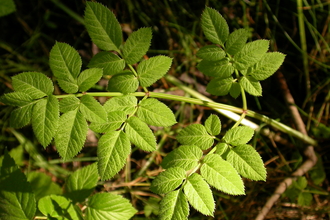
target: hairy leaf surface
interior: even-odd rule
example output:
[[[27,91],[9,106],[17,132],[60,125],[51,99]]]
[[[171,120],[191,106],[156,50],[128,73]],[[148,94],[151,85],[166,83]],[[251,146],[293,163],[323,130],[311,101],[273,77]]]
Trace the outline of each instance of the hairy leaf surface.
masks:
[[[255,181],[261,180],[265,181],[266,179],[266,170],[264,166],[263,162],[259,154],[252,146],[245,144],[234,147],[235,148],[231,148],[231,149],[227,156],[227,161],[232,164],[237,171],[244,177],[248,178],[252,180],[257,180]]]
[[[195,173],[188,177],[188,178],[186,183],[184,187],[184,192],[189,202],[194,208],[200,212],[205,215],[212,216],[215,208],[215,203],[214,201],[212,192],[209,186],[203,179],[199,174]]]
[[[103,70],[99,68],[90,68],[92,69],[87,69],[80,73],[79,77],[78,78],[77,83],[79,87],[79,91],[83,92],[86,91],[96,84],[101,78],[103,74]]]
[[[208,134],[206,129],[203,125],[199,124],[192,124],[190,125],[189,125],[185,128],[178,134],[176,138],[181,144],[188,145],[194,145],[199,147],[200,149],[205,150],[209,148],[213,145],[214,141],[213,137]]]
[[[85,25],[88,32],[92,40],[99,48],[103,50],[108,51],[114,50],[119,52],[119,47],[122,42],[122,33],[120,25],[115,16],[110,10],[101,4],[96,2],[92,2],[88,1],[86,4],[85,17],[84,15],[85,21]]]
[[[163,168],[167,169],[171,167],[180,167],[187,171],[192,169],[197,166],[200,159],[203,155],[203,154],[202,150],[198,147],[194,145],[183,145],[175,149],[168,154],[163,160],[161,164]]]
[[[58,127],[55,137],[55,143],[58,153],[62,157],[64,161],[73,157],[78,154],[78,153],[82,148],[84,144],[86,137],[88,128],[87,123],[82,114],[77,109],[72,111],[67,112],[62,115],[59,120]]]
[[[126,220],[130,219],[137,211],[130,203],[127,199],[123,198],[121,195],[117,195],[110,193],[98,193],[90,197],[87,205],[86,214],[86,220],[96,220],[94,219],[103,220],[117,220],[115,219]]]
[[[154,151],[156,148],[156,140],[155,136],[152,131],[145,122],[142,121],[138,118],[134,116],[132,117],[131,117],[127,120],[127,124],[125,128],[125,131],[129,138],[132,143],[142,150],[147,151]]]
[[[202,29],[207,39],[213,43],[223,46],[228,37],[229,33],[229,29],[228,25],[226,21],[219,12],[214,9],[207,7],[206,7],[202,15],[201,19],[201,23]]]
[[[170,108],[169,108],[163,103],[153,98],[149,98],[143,100],[139,103],[137,113],[136,113],[139,118],[145,122],[150,125],[166,127],[171,126],[176,123],[176,120],[174,115]]]
[[[12,77],[12,85],[15,91],[24,93],[31,97],[33,99],[38,99],[48,95],[52,94],[54,90],[53,84],[50,78],[43,74],[38,72],[25,72],[19,74]]]
[[[57,129],[59,117],[59,104],[57,98],[52,95],[51,95],[46,98],[38,101],[34,106],[32,114],[32,127],[35,134],[39,142],[45,147],[50,144],[51,141],[55,135],[55,133]]]
[[[130,143],[129,138],[123,131],[119,130],[120,131],[112,131],[102,136],[99,140],[99,145],[97,149],[98,163],[98,170],[102,180],[106,180],[111,178],[120,171],[126,162],[126,159],[131,150],[131,146]]]
[[[103,70],[103,74],[106,75],[112,75],[116,74],[120,72],[124,69],[125,65],[125,61],[115,54],[111,52],[106,51],[102,51],[98,53],[90,60],[90,61],[88,65],[89,68],[102,68]]]
[[[106,122],[107,120],[107,114],[105,110],[101,104],[93,97],[89,95],[85,95],[80,98],[81,104],[79,110],[88,121],[93,122]]]
[[[140,28],[140,29],[134,32],[130,35],[129,36],[126,42],[123,47],[122,52],[123,50],[123,56],[127,64],[134,64],[141,60],[142,56],[144,56],[148,50],[149,49],[152,37],[152,33],[151,28]]]
[[[150,188],[150,190],[158,194],[162,194],[167,193],[174,190],[182,184],[184,179],[186,179],[186,174],[185,170],[180,167],[171,167],[160,173],[152,182]]]
[[[160,55],[158,56],[152,57],[147,60],[145,60],[141,61],[137,68],[138,79],[142,87],[146,87],[150,86],[165,75],[167,73],[171,66],[172,62],[172,58],[165,56]]]
[[[230,163],[222,159],[219,155],[215,154],[205,156],[203,160],[204,163],[201,168],[201,175],[209,184],[217,189],[229,194],[234,195],[244,195],[244,184],[241,178],[237,172]]]
[[[183,219],[187,219],[189,214],[189,205],[186,197],[182,190],[177,190],[170,192],[164,196],[166,197],[164,197],[161,201],[160,206],[160,211],[159,216],[160,220],[172,220]]]

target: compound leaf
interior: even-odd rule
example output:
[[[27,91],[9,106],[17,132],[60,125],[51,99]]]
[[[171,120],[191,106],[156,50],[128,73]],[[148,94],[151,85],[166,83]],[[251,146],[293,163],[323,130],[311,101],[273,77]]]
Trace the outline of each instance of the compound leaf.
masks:
[[[239,83],[244,89],[246,91],[250,94],[256,96],[261,96],[262,94],[262,88],[260,82],[254,79],[253,77],[249,76],[243,76],[239,81]]]
[[[265,181],[266,179],[266,170],[264,166],[263,162],[260,156],[256,150],[251,146],[246,144],[243,144],[230,149],[229,153],[227,155],[227,161],[232,164],[234,168],[238,171],[238,173],[244,177],[257,181],[257,180],[261,180]]]
[[[209,186],[203,179],[199,174],[195,173],[193,174],[187,178],[187,182],[184,186],[184,192],[189,202],[194,208],[200,212],[205,215],[212,216],[215,208],[215,203],[213,197],[212,192]]]
[[[169,108],[163,103],[153,98],[149,98],[141,101],[138,106],[137,115],[140,119],[150,125],[166,127],[171,126],[176,123],[176,120],[174,115],[170,108]]]
[[[205,127],[208,133],[215,136],[220,134],[221,128],[221,123],[219,117],[216,115],[213,114],[211,115],[206,119],[205,123]]]
[[[115,219],[126,220],[130,219],[137,211],[129,202],[128,200],[119,195],[108,193],[98,193],[90,197],[87,205],[86,214],[86,220],[96,220],[94,219],[103,220],[117,220]]]
[[[12,85],[15,91],[24,93],[31,97],[33,99],[38,99],[48,95],[52,94],[54,90],[53,84],[50,78],[43,74],[38,72],[24,72],[12,77]]]
[[[161,164],[163,168],[167,169],[171,167],[180,167],[187,171],[192,169],[197,166],[200,159],[203,155],[203,154],[202,150],[198,147],[193,145],[183,145],[179,147],[170,152],[163,160]]]
[[[198,147],[203,150],[205,150],[209,148],[213,145],[214,141],[213,137],[208,134],[206,129],[203,125],[199,124],[191,124],[186,127],[178,134],[176,138],[181,144],[190,145],[194,145]]]
[[[90,129],[98,133],[107,133],[111,131],[114,131],[120,128],[127,118],[127,114],[124,113],[126,112],[120,111],[113,111],[108,113],[108,118],[107,122],[103,123],[93,122],[90,124]]]
[[[120,171],[126,162],[126,159],[129,154],[131,150],[131,146],[130,143],[129,138],[123,131],[119,130],[120,131],[112,131],[102,136],[99,140],[99,145],[97,149],[98,163],[98,170],[102,180],[106,180],[111,178]]]
[[[86,121],[81,113],[77,109],[72,111],[67,112],[61,115],[59,120],[58,127],[55,137],[55,143],[57,150],[64,161],[70,159],[76,155],[82,148],[84,144],[88,130],[88,126]]]
[[[158,55],[160,56],[151,57],[150,59],[141,61],[137,68],[138,79],[142,87],[146,87],[150,86],[165,75],[170,68],[170,67],[172,63],[172,58],[166,56]]]
[[[75,207],[75,205],[73,205],[73,203],[63,196],[57,195],[51,195],[41,198],[38,202],[38,208],[42,214],[43,213],[45,216],[52,217],[58,219],[73,219],[82,220],[82,214],[79,208]]]
[[[128,115],[133,113],[134,112],[136,107],[137,107],[137,101],[138,101],[136,97],[131,95],[123,95],[125,96],[114,97],[108,100],[104,105],[106,112],[119,111],[121,111]]]
[[[152,182],[150,188],[150,190],[158,194],[164,194],[174,190],[182,184],[184,179],[186,179],[186,171],[180,167],[171,167],[160,173]]]
[[[59,104],[57,98],[52,95],[51,95],[47,97],[47,98],[39,100],[34,106],[32,114],[32,127],[35,134],[39,142],[45,147],[50,144],[51,141],[55,135],[57,128],[59,117]]]
[[[96,84],[101,78],[103,74],[103,70],[99,68],[89,68],[91,69],[87,69],[80,73],[80,74],[77,80],[77,83],[79,87],[79,91],[83,92],[86,91]]]
[[[223,96],[228,94],[234,81],[233,77],[223,78],[217,77],[213,79],[207,84],[206,91],[210,93],[211,94],[219,96]]]
[[[246,42],[248,38],[248,31],[245,29],[237,29],[230,34],[227,41],[226,42],[226,52],[233,56],[234,55],[242,49],[246,43]]]
[[[126,42],[123,47],[122,52],[123,50],[123,56],[127,64],[134,64],[138,62],[146,53],[149,49],[152,37],[152,33],[151,28],[140,28],[140,29],[134,32],[130,35],[129,36]]]
[[[285,55],[279,52],[269,52],[264,55],[259,62],[254,65],[249,71],[251,72],[250,74],[254,79],[259,80],[264,80],[274,74],[276,70],[280,67],[284,60],[285,56]]]
[[[207,39],[213,43],[216,44],[223,46],[228,37],[229,33],[229,29],[228,25],[226,21],[219,12],[214,9],[207,7],[206,7],[202,15],[201,20],[202,29]]]
[[[111,92],[120,92],[124,94],[135,92],[138,88],[139,84],[139,82],[136,76],[130,71],[125,71],[121,73],[119,73],[111,77],[108,83],[108,87],[107,90]]]
[[[201,168],[201,175],[209,184],[217,189],[229,194],[234,195],[244,195],[244,184],[241,178],[237,172],[230,163],[222,159],[219,155],[215,154],[211,154],[206,156],[203,160],[203,164]]]
[[[216,45],[208,45],[203,47],[197,52],[196,56],[197,56],[202,59],[209,61],[216,61],[220,60],[225,57],[226,54],[224,50],[218,46]]]
[[[97,163],[92,163],[94,164],[89,165],[77,170],[74,172],[67,178],[65,188],[66,193],[65,195],[66,197],[71,199],[74,203],[79,202],[83,202],[93,191],[97,184],[98,178]]]
[[[69,96],[67,97],[66,97],[61,100],[60,99],[59,106],[60,112],[65,113],[69,111],[70,111],[74,110],[78,108],[80,104],[80,100],[77,97],[73,96]]]
[[[262,40],[258,40],[245,44],[241,50],[235,54],[234,59],[235,60],[234,64],[233,64],[236,69],[240,70],[244,70],[258,62],[265,54],[267,51],[269,46],[269,42],[268,40],[260,39]]]
[[[245,144],[249,141],[250,141],[254,134],[254,130],[252,128],[245,126],[238,126],[227,131],[225,135],[223,136],[223,140],[227,143],[232,145],[235,146],[243,144]]]
[[[0,97],[0,102],[4,103],[4,104],[13,106],[17,106],[21,107],[27,105],[33,101],[33,98],[29,95],[24,92],[20,92],[14,91],[16,92],[7,93]]]
[[[170,192],[164,196],[166,197],[161,200],[160,205],[160,211],[159,216],[160,220],[170,220],[183,219],[187,219],[189,214],[189,205],[186,197],[182,190],[177,190]]]
[[[223,78],[227,78],[231,76],[234,71],[234,67],[233,66],[229,61],[228,59],[223,59],[215,61],[203,60],[198,64],[197,68],[203,73],[208,76]]]
[[[142,121],[138,118],[134,116],[128,119],[126,124],[125,131],[129,138],[132,143],[142,150],[147,151],[154,151],[156,148],[156,140],[155,136],[152,131],[145,122]]]
[[[81,102],[79,110],[88,121],[93,122],[106,122],[107,120],[107,114],[105,110],[101,104],[93,97],[88,95],[83,95],[80,100]]]
[[[122,42],[122,33],[120,25],[115,16],[111,11],[100,3],[92,2],[87,1],[86,4],[85,17],[84,15],[85,21],[85,25],[88,32],[92,40],[99,48],[103,50],[108,51],[114,50],[119,52],[119,47]]]
[[[34,102],[18,108],[17,108],[11,112],[10,119],[10,126],[14,128],[19,128],[23,127],[27,125],[31,122],[32,114],[33,107],[35,103]]]
[[[111,52],[106,51],[102,51],[102,52],[97,53],[90,61],[88,65],[89,68],[102,68],[103,70],[103,74],[106,75],[112,75],[116,74],[120,72],[124,69],[125,65],[125,60],[120,58],[120,57],[115,54]]]

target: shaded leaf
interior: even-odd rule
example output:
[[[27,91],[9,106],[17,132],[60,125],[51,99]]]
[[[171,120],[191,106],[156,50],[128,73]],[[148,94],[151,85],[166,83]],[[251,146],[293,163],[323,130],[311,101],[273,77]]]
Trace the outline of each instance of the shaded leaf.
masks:
[[[207,45],[198,50],[197,54],[195,55],[202,59],[209,61],[216,61],[220,60],[225,57],[226,54],[224,50],[218,46],[216,45]]]
[[[0,97],[0,102],[4,103],[4,104],[13,106],[17,106],[21,107],[27,105],[33,101],[33,98],[29,95],[24,92],[10,92],[12,93],[7,93]]]
[[[233,68],[232,62],[231,64],[227,58],[215,61],[202,60],[197,66],[198,69],[204,74],[208,76],[223,78],[227,78],[231,76],[234,71],[234,66]]]
[[[226,42],[226,52],[233,56],[234,55],[242,49],[246,43],[246,42],[248,38],[248,34],[249,34],[248,30],[244,29],[237,29],[230,34],[227,41]]]
[[[72,95],[73,96],[70,96],[66,97],[61,100],[60,99],[59,106],[60,112],[64,113],[74,110],[78,108],[80,104],[80,100],[76,97]]]
[[[111,77],[108,83],[108,85],[107,90],[111,92],[120,92],[124,94],[126,94],[134,92],[138,89],[139,83],[139,82],[136,76],[130,71],[125,71],[121,73],[119,73]]]
[[[77,83],[79,87],[79,91],[83,92],[86,91],[96,84],[101,78],[103,74],[103,70],[99,68],[90,68],[92,69],[87,69],[80,73],[79,77],[78,78]]]
[[[234,80],[232,77],[224,78],[217,77],[213,79],[207,84],[206,91],[210,93],[211,94],[219,96],[223,96],[228,94],[234,81]]]
[[[101,104],[93,97],[89,95],[83,95],[80,100],[81,104],[79,109],[80,111],[87,120],[91,122],[106,122],[107,120],[107,114],[105,110]]]
[[[10,126],[15,128],[19,128],[23,127],[27,125],[31,122],[32,114],[33,107],[35,103],[34,102],[27,105],[17,108],[11,112],[10,117]]]

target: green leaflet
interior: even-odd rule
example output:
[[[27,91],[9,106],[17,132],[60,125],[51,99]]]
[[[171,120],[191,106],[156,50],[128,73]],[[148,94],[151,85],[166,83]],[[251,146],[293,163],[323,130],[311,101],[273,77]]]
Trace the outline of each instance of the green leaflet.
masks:
[[[92,2],[87,1],[86,4],[85,16],[84,16],[86,28],[93,42],[101,49],[107,51],[115,50],[115,51],[119,52],[119,47],[122,42],[122,33],[120,25],[115,16],[111,11],[100,3]]]
[[[158,194],[163,194],[168,193],[174,190],[181,185],[186,178],[186,174],[185,170],[179,167],[171,167],[160,173],[152,182],[150,188],[150,190]]]
[[[89,165],[77,170],[74,172],[67,178],[65,186],[65,196],[73,201],[73,203],[79,202],[83,202],[93,191],[97,184],[98,178],[97,164],[96,162],[90,165]]]
[[[187,219],[189,214],[189,205],[186,197],[182,190],[175,190],[165,195],[165,197],[161,200],[160,207],[159,219],[162,220],[168,220]]]
[[[218,46],[216,45],[208,45],[203,47],[197,52],[196,56],[197,56],[202,59],[209,61],[216,61],[220,60],[225,57],[226,54],[224,50]]]
[[[38,208],[42,214],[46,216],[55,218],[60,219],[73,219],[82,220],[82,214],[79,208],[74,206],[73,203],[66,198],[62,196],[58,195],[50,195],[42,198],[38,201]]]
[[[121,111],[128,115],[128,114],[132,114],[137,106],[137,101],[138,101],[136,97],[131,95],[123,95],[125,96],[114,97],[110,99],[104,104],[104,108],[106,111],[107,112],[117,111]]]
[[[52,181],[52,177],[42,172],[34,171],[32,171],[27,174],[27,180],[31,185],[32,190],[34,193],[37,201],[41,198],[45,196],[53,194],[58,194],[56,195],[62,194],[62,189],[57,183]]]
[[[313,195],[311,193],[307,192],[301,192],[298,196],[298,205],[303,206],[310,206],[313,200]]]
[[[214,61],[202,60],[197,66],[198,69],[206,75],[209,76],[223,78],[227,78],[231,76],[234,71],[234,68],[227,58],[225,58],[220,60]]]
[[[190,125],[189,125],[185,128],[178,134],[176,138],[181,144],[188,145],[194,145],[199,147],[200,149],[205,150],[209,148],[213,145],[214,141],[213,137],[208,134],[206,129],[203,125],[199,124],[192,124]]]
[[[125,61],[115,54],[111,52],[106,51],[102,51],[95,55],[90,61],[88,65],[89,68],[102,68],[103,70],[103,74],[106,75],[114,75],[120,72],[124,69],[125,65]]]
[[[81,102],[79,110],[86,119],[91,122],[100,122],[100,123],[108,121],[107,120],[107,114],[105,110],[101,104],[93,97],[89,95],[85,95],[81,97],[80,102]]]
[[[141,121],[138,117],[132,116],[127,121],[126,128],[125,126],[125,131],[131,142],[135,145],[142,150],[147,151],[152,151],[156,150],[156,140],[155,136],[152,131],[145,122]]]
[[[225,143],[219,142],[216,146],[216,151],[215,153],[220,155],[223,159],[226,159],[227,151],[228,149],[229,151],[229,145]]]
[[[97,149],[98,163],[98,168],[99,174],[102,180],[106,180],[111,178],[120,171],[126,162],[126,159],[131,150],[131,146],[130,143],[129,138],[123,131],[119,130],[120,131],[112,131],[102,136],[99,140],[99,145]]]
[[[121,73],[119,73],[111,77],[108,83],[108,87],[107,90],[111,92],[120,92],[124,94],[126,94],[134,92],[138,89],[139,83],[139,82],[136,76],[130,71],[125,71]]]
[[[170,108],[169,108],[163,103],[153,98],[149,98],[143,100],[139,103],[137,112],[136,113],[139,118],[143,121],[150,125],[159,126],[164,127],[171,126],[176,123],[176,120],[174,115]]]
[[[19,169],[14,160],[9,155],[7,150],[5,148],[4,156],[0,170],[0,208],[0,219],[33,219],[36,211],[36,202],[34,193],[32,191],[31,186],[26,177]]]
[[[137,68],[138,79],[142,87],[146,87],[150,86],[165,75],[167,73],[171,66],[172,62],[172,58],[166,57],[167,56],[158,55],[160,56],[151,57],[150,59],[141,61]]]
[[[152,37],[152,33],[151,28],[140,28],[140,29],[134,32],[130,35],[129,36],[123,47],[122,52],[123,50],[123,56],[127,64],[134,64],[141,60],[141,58],[145,55],[148,50],[149,49]]]
[[[0,17],[5,16],[12,13],[16,11],[16,6],[14,1],[12,0],[2,0],[1,2],[0,13]]]
[[[189,202],[194,208],[200,212],[205,215],[212,216],[215,208],[215,203],[213,197],[212,192],[209,186],[203,179],[199,174],[195,173],[193,174],[187,178],[187,182],[184,186],[184,192]]]
[[[50,144],[51,141],[55,135],[55,133],[57,129],[59,117],[59,104],[57,98],[52,95],[51,95],[46,98],[40,100],[34,105],[32,115],[32,127],[35,134],[39,142],[45,147]]]
[[[242,49],[246,43],[246,42],[248,38],[248,30],[244,29],[237,29],[230,34],[227,41],[226,42],[226,52],[233,56],[234,55]]]
[[[285,56],[284,54],[277,52],[269,52],[264,55],[259,62],[255,64],[252,68],[248,70],[253,78],[257,80],[264,80],[274,74],[276,70],[280,67],[284,60]]]
[[[233,98],[237,98],[241,93],[241,87],[239,83],[235,82],[233,82],[230,89],[229,93]]]
[[[80,100],[76,97],[72,95],[72,96],[67,97],[62,99],[61,101],[60,99],[59,106],[60,112],[65,113],[69,111],[70,111],[74,110],[78,108],[80,104]]]
[[[16,92],[7,93],[0,97],[0,102],[1,102],[7,105],[16,106],[21,107],[27,105],[33,101],[33,98],[29,95],[23,92],[18,92],[14,91]]]
[[[89,198],[87,205],[86,214],[85,220],[90,220],[96,220],[94,219],[103,220],[115,219],[126,220],[130,219],[137,211],[129,202],[128,200],[124,198],[120,195],[116,195],[111,193],[98,193]]]
[[[80,72],[82,64],[82,61],[80,56],[76,50],[68,44],[56,42],[56,43],[53,47],[50,52],[49,65],[61,88],[67,93],[75,93],[78,91],[77,78]]]
[[[221,123],[219,117],[216,115],[213,114],[211,115],[206,119],[205,123],[205,127],[208,133],[215,136],[220,134],[221,128]]]
[[[17,108],[11,112],[10,119],[10,126],[14,128],[19,128],[23,127],[27,125],[31,122],[32,114],[33,107],[35,103],[31,103],[24,106]]]
[[[209,93],[214,95],[221,96],[227,95],[230,90],[231,86],[234,81],[233,77],[223,78],[217,77],[213,79],[207,84],[207,88],[206,89]]]
[[[203,155],[203,154],[202,150],[198,147],[193,145],[183,145],[179,147],[170,152],[163,160],[161,164],[163,168],[167,169],[171,167],[180,167],[187,171],[192,169],[197,166],[199,161]]]
[[[209,184],[217,189],[229,194],[234,195],[245,195],[244,188],[244,184],[241,178],[237,172],[230,163],[222,159],[219,155],[215,154],[211,154],[206,156],[203,160],[203,164],[201,168],[201,175]]]
[[[201,19],[201,23],[202,29],[207,39],[213,43],[216,44],[223,46],[228,37],[229,33],[229,28],[226,21],[219,12],[211,8],[207,7],[206,7],[202,15]]]
[[[52,94],[54,90],[53,84],[50,78],[49,78],[45,75],[41,73],[35,72],[24,72],[12,77],[12,84],[15,91],[24,93],[28,95],[33,99],[38,99],[48,95]]]
[[[79,87],[79,91],[83,92],[86,91],[96,84],[101,78],[103,74],[103,70],[99,68],[90,68],[92,69],[87,69],[80,73],[80,74],[77,80],[77,83]]]
[[[108,113],[108,118],[107,122],[103,123],[93,122],[90,124],[90,129],[98,133],[106,133],[120,129],[121,125],[126,121],[127,117],[127,115],[122,111],[113,111]]]
[[[223,140],[227,143],[232,145],[235,146],[243,144],[245,144],[249,141],[250,141],[254,134],[254,130],[252,128],[245,126],[240,126],[231,129],[227,131],[225,135],[223,136]]]
[[[269,46],[269,40],[265,40],[261,39],[263,40],[258,40],[245,44],[241,50],[235,54],[234,59],[234,67],[239,70],[244,70],[258,62],[264,55],[267,51]]]
[[[252,146],[245,144],[243,144],[230,149],[230,150],[227,156],[227,161],[233,165],[233,166],[239,173],[241,175],[252,180],[257,180],[255,181],[261,180],[265,181],[266,179],[266,170],[264,166],[263,162],[259,154]]]
[[[262,88],[260,82],[256,80],[252,77],[249,76],[245,77],[245,76],[240,79],[239,83],[244,89],[246,91],[250,94],[256,96],[261,96],[262,94]]]
[[[58,152],[64,161],[73,157],[81,150],[84,144],[86,137],[88,128],[87,123],[82,114],[77,109],[72,111],[67,112],[61,115],[59,120],[58,127],[55,137],[55,144]]]

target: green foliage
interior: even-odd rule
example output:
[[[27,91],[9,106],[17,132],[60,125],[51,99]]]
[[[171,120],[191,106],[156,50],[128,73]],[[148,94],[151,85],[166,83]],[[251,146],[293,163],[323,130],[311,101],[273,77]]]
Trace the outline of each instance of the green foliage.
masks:
[[[88,128],[100,134],[97,149],[97,162],[74,172],[66,179],[64,193],[60,192],[58,185],[50,184],[46,185],[36,181],[37,177],[49,183],[49,179],[42,174],[29,174],[31,183],[27,183],[25,175],[20,173],[9,156],[5,155],[0,172],[7,178],[1,178],[0,186],[7,186],[11,178],[21,182],[21,186],[11,191],[2,187],[0,196],[9,202],[0,204],[0,210],[4,211],[3,216],[15,214],[19,218],[32,218],[36,211],[36,197],[39,211],[47,217],[69,219],[112,219],[129,219],[138,211],[122,196],[106,193],[97,193],[91,196],[100,177],[102,181],[111,179],[124,167],[131,152],[132,144],[142,151],[153,152],[157,150],[157,138],[150,126],[165,127],[173,126],[177,123],[175,114],[166,104],[152,97],[148,88],[165,75],[171,68],[172,58],[160,55],[145,59],[151,43],[152,35],[152,28],[142,28],[130,34],[124,43],[120,25],[113,13],[101,4],[87,1],[84,20],[87,31],[92,40],[102,51],[94,56],[90,61],[87,69],[82,70],[82,60],[78,52],[68,44],[57,42],[50,51],[49,64],[57,83],[65,94],[55,96],[53,81],[44,74],[36,72],[25,72],[12,77],[14,92],[1,96],[1,102],[18,107],[11,114],[11,126],[18,128],[31,124],[38,141],[45,147],[54,140],[57,152],[64,161],[72,159],[83,149]],[[221,121],[217,115],[209,115],[204,124],[189,124],[176,135],[177,141],[182,145],[166,155],[160,165],[165,169],[152,182],[150,188],[154,193],[164,194],[159,206],[159,219],[187,219],[189,214],[189,205],[204,215],[213,216],[216,208],[211,187],[231,195],[245,195],[244,185],[241,176],[254,180],[266,180],[266,170],[260,156],[254,148],[248,144],[255,132],[250,128],[236,124],[227,131],[222,131]],[[207,92],[219,96],[229,94],[235,98],[242,94],[243,103],[246,103],[245,91],[257,97],[263,95],[260,81],[270,77],[279,67],[284,59],[284,55],[277,52],[268,52],[269,40],[258,40],[247,43],[248,33],[245,29],[239,29],[231,33],[225,19],[215,10],[207,7],[202,14],[201,25],[206,38],[213,43],[202,48],[196,53],[201,60],[197,67],[206,75],[213,77],[207,86]],[[94,93],[88,91],[105,75],[110,75],[107,89],[110,92]],[[178,97],[162,94],[161,98],[184,101],[184,97]],[[94,96],[112,97],[102,105]],[[84,203],[87,208],[82,212],[76,203]],[[38,186],[45,191],[38,193]],[[145,92],[137,92],[141,88]],[[248,110],[245,105],[242,110]],[[142,94],[143,98],[136,98]]]
[[[7,15],[16,11],[16,6],[14,1],[12,0],[3,0],[1,1],[0,10],[0,17]]]

